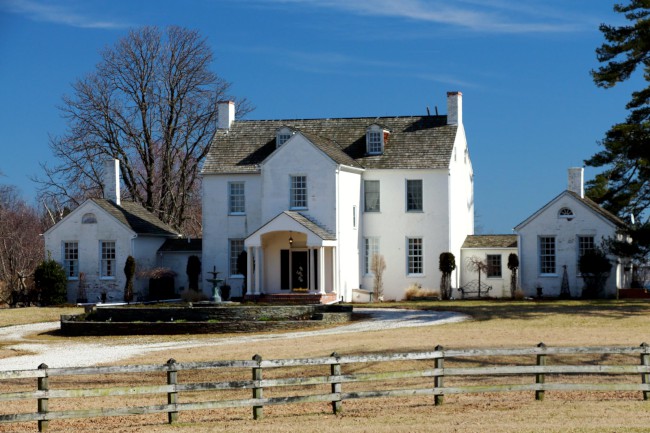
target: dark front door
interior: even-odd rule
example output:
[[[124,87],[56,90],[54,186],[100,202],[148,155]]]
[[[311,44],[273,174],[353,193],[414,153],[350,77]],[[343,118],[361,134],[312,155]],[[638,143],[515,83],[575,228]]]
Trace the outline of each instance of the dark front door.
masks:
[[[308,255],[308,251],[291,251],[291,289],[301,289],[306,290],[309,286]]]
[[[308,261],[309,255],[308,251],[299,251],[281,250],[281,290],[288,290],[298,288],[309,288],[309,266]],[[318,251],[313,251],[315,263],[312,271],[314,275],[315,285],[314,290],[318,290]]]

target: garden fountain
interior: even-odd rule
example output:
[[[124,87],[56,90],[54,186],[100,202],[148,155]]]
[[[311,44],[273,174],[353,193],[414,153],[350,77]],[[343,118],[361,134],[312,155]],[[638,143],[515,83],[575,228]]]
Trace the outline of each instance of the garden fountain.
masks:
[[[213,287],[212,286],[213,292],[213,303],[222,303],[222,301],[220,289],[220,285],[223,281],[223,279],[216,278],[220,272],[216,272],[216,266],[214,266],[212,271],[208,271],[207,274],[212,274],[212,278],[205,279],[206,281],[212,283]]]

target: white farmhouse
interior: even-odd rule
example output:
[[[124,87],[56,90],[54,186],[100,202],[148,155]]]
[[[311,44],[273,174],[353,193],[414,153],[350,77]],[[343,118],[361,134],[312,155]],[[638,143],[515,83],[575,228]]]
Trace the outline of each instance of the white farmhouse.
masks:
[[[68,277],[68,302],[77,302],[79,295],[79,277],[83,273],[85,277],[85,297],[88,302],[98,302],[104,293],[107,300],[122,301],[126,278],[123,270],[127,256],[134,256],[138,271],[159,267],[158,251],[167,240],[178,238],[179,234],[137,203],[120,200],[119,163],[116,159],[106,162],[104,173],[104,198],[88,199],[59,222],[44,233],[46,254],[63,265]],[[141,297],[146,295],[149,287],[149,279],[134,280],[134,291]],[[169,254],[169,248],[165,252]]]
[[[582,168],[569,168],[568,173],[568,188],[528,218],[514,228],[519,238],[518,243],[520,262],[519,274],[521,286],[526,296],[537,296],[539,288],[544,296],[566,296],[579,297],[585,284],[579,272],[579,258],[586,251],[600,245],[604,239],[617,237],[617,230],[625,224],[617,217],[599,206],[584,195],[584,174]],[[629,287],[629,272],[625,272],[626,264],[616,257],[610,257],[613,266],[605,287],[605,296],[615,296],[617,289]]]
[[[378,254],[385,258],[384,299],[402,299],[406,288],[412,284],[438,290],[440,278],[438,263],[440,252],[452,252],[458,259],[464,239],[474,230],[473,173],[462,120],[462,93],[450,92],[447,96],[448,115],[275,120],[236,120],[233,102],[219,104],[219,126],[203,168],[203,269],[215,268],[232,287],[232,296],[277,297],[299,295],[317,302],[351,301],[353,290],[360,289],[373,290],[372,256]],[[246,251],[247,263],[245,269],[236,265],[241,251]],[[452,276],[453,285],[459,287],[458,272]]]

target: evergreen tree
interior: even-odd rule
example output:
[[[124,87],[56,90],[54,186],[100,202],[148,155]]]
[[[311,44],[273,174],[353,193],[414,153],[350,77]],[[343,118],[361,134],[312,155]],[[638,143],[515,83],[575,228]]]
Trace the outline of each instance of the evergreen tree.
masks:
[[[604,169],[587,186],[587,195],[611,212],[629,221],[632,215],[640,219],[650,206],[650,117],[650,83],[644,88],[633,92],[627,107],[629,114],[625,120],[612,126],[601,142],[603,149],[585,162],[587,165]],[[616,4],[613,9],[626,17],[627,24],[620,26],[601,25],[600,29],[606,41],[596,50],[597,58],[602,65],[596,70],[592,71],[593,80],[599,87],[610,88],[629,79],[637,69],[641,69],[646,82],[650,82],[650,3],[645,0],[631,0],[626,4]],[[644,257],[650,249],[650,240],[646,234],[650,229],[647,222],[637,223],[626,229],[624,234],[634,238],[634,246],[614,243],[612,251],[619,256],[624,253],[629,257]]]

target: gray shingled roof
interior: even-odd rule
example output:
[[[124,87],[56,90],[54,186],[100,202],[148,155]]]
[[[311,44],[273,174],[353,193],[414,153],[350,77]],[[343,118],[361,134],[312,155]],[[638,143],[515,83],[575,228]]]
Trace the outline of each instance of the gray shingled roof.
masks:
[[[284,213],[293,219],[304,227],[324,240],[336,240],[336,236],[318,223],[305,215],[295,211],[284,211]]]
[[[383,169],[394,169],[409,168],[413,169],[448,168],[458,125],[446,125],[447,117],[443,116],[419,116],[279,120],[236,120],[228,130],[222,129],[216,132],[202,170],[203,174],[236,173],[256,172],[259,165],[276,149],[275,134],[278,129],[285,126],[301,133],[339,164],[368,168]],[[379,124],[390,131],[382,155],[367,155],[365,135],[368,125]]]
[[[466,238],[461,248],[481,248],[485,249],[492,248],[517,248],[517,235],[468,235]]]
[[[587,197],[580,197],[580,195],[572,191],[568,190],[566,192],[582,202],[587,206],[614,224],[618,227],[623,227],[627,224],[615,215],[608,211],[603,208],[595,202]]]
[[[167,236],[177,236],[178,232],[168,225],[164,223],[158,218],[139,204],[129,201],[122,201],[119,206],[110,200],[94,198],[91,200],[126,226],[130,228],[138,234],[144,235]]]

